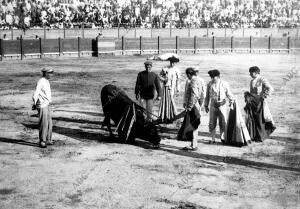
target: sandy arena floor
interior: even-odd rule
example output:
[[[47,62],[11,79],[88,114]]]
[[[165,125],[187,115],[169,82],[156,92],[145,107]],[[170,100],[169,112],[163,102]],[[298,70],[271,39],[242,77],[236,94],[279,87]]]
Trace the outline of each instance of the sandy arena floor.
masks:
[[[250,76],[247,69],[253,65],[260,66],[263,75],[271,82],[276,91],[269,99],[270,108],[276,122],[277,128],[273,135],[262,143],[253,143],[249,146],[240,148],[223,145],[219,143],[212,145],[208,144],[208,115],[204,112],[199,132],[199,149],[195,152],[187,152],[179,150],[188,143],[175,141],[178,128],[174,125],[161,126],[162,145],[160,150],[153,150],[147,142],[138,140],[136,146],[111,142],[107,138],[108,132],[100,127],[103,116],[100,98],[100,90],[105,84],[112,83],[124,89],[130,97],[134,98],[133,92],[137,73],[142,70],[146,56],[106,57],[100,58],[58,58],[37,60],[3,61],[0,65],[0,209],[24,209],[109,208],[178,208],[195,208],[199,209],[216,208],[300,208],[300,158],[299,85],[300,55],[254,55],[244,54],[240,55],[184,55],[178,65],[183,75],[182,88],[184,81],[184,69],[189,66],[197,67],[205,81],[210,81],[206,71],[217,67],[221,72],[223,79],[229,82],[241,108],[244,107],[243,94],[249,87]],[[31,110],[31,97],[42,66],[52,66],[56,72],[51,82],[53,101],[52,105],[54,128],[53,138],[56,145],[43,149],[38,147],[37,113]],[[153,70],[157,72],[168,63],[154,62]],[[176,100],[178,107],[182,106],[182,93]]]

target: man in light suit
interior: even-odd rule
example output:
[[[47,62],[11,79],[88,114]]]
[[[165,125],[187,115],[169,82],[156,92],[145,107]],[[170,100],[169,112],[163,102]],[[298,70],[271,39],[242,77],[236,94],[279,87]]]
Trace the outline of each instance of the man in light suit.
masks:
[[[205,105],[205,110],[208,114],[209,111],[209,130],[211,134],[212,139],[209,143],[215,143],[215,139],[216,131],[217,119],[219,122],[221,141],[224,142],[225,138],[224,134],[225,134],[226,125],[227,121],[227,103],[226,99],[228,99],[230,104],[234,101],[233,96],[229,87],[229,84],[221,79],[220,78],[220,74],[219,70],[215,69],[216,70],[210,70],[208,73],[212,80],[208,83],[206,92]]]
[[[52,120],[51,116],[50,103],[52,102],[51,91],[49,80],[54,72],[52,68],[42,68],[42,76],[37,83],[35,91],[32,98],[33,98],[33,104],[32,109],[38,111],[39,119],[39,143],[40,147],[45,148],[49,145],[53,145],[52,136]]]

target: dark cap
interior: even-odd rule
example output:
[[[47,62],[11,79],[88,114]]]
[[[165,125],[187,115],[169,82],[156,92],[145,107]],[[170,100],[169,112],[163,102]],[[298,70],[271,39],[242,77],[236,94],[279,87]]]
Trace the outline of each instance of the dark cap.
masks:
[[[260,71],[259,67],[255,66],[253,66],[249,68],[249,72],[255,72],[259,74],[260,72]]]
[[[152,62],[148,60],[144,62],[145,67],[147,65],[151,65],[152,67]]]
[[[212,78],[218,76],[220,76],[220,71],[216,69],[208,71],[209,76]]]
[[[195,70],[195,68],[190,67],[186,69],[186,72],[187,76],[188,74],[193,76],[197,74],[198,72],[198,70]]]

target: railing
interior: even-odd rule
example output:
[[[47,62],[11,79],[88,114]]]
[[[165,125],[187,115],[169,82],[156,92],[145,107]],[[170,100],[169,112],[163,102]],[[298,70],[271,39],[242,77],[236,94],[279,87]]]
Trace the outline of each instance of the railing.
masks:
[[[277,37],[300,37],[299,28],[239,28],[235,29],[229,28],[181,28],[183,29],[175,28],[125,28],[121,27],[117,28],[106,28],[102,29],[98,28],[83,28],[85,27],[68,29],[64,28],[60,29],[52,29],[44,27],[39,29],[30,29],[25,31],[17,29],[0,30],[0,38],[3,38],[5,34],[7,40],[15,40],[21,36],[25,39],[33,39],[37,38],[50,39],[57,38],[59,37],[64,39],[81,37],[82,38],[94,38],[100,34],[104,37],[119,38],[123,36],[127,38],[137,38],[140,36],[152,38],[159,36],[163,38],[167,38],[179,36],[180,37],[192,37],[196,36],[201,37],[210,37],[214,36],[219,37],[247,37],[251,36],[256,37],[264,37],[268,36]]]
[[[246,38],[238,37],[199,37],[195,36],[191,38],[181,38],[177,36],[173,38],[164,38],[159,36],[155,38],[141,37],[137,38],[128,38],[122,37],[121,39],[109,38],[84,39],[80,38],[64,39],[59,38],[55,39],[37,39],[27,40],[22,38],[19,40],[4,40],[0,39],[0,59],[9,58],[18,58],[22,59],[32,57],[41,58],[47,56],[61,56],[65,55],[74,56],[98,56],[102,54],[113,54],[117,55],[136,54],[156,54],[168,52],[181,53],[261,53],[292,53],[300,50],[300,38],[285,37],[281,38],[267,37],[260,38],[251,36]]]

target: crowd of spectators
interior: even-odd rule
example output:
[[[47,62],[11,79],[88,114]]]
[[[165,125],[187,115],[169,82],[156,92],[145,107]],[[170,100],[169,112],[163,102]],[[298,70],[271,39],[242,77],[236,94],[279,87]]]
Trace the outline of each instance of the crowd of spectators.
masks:
[[[126,27],[158,28],[173,27],[179,28],[184,27],[198,28],[202,27],[219,28],[251,28],[262,27],[266,28],[279,27],[300,27],[300,0],[0,0],[0,28],[20,28],[25,29],[38,27],[63,28],[73,28],[79,26],[96,28]]]

